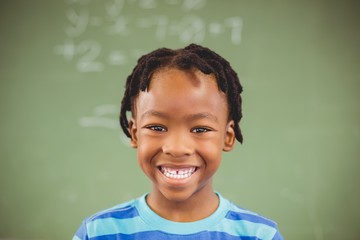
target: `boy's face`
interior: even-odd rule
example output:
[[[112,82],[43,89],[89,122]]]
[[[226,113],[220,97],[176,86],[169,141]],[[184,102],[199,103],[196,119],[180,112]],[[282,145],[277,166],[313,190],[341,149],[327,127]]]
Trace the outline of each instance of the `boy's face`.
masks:
[[[146,92],[140,92],[135,102],[134,117],[130,123],[130,130],[132,137],[131,143],[133,147],[137,148],[138,162],[145,174],[149,177],[153,184],[153,191],[149,194],[175,202],[183,202],[197,196],[208,196],[213,193],[212,186],[212,177],[220,165],[222,151],[230,151],[234,145],[235,137],[232,120],[228,121],[228,108],[225,94],[219,90],[214,76],[204,74],[199,71],[185,71],[173,68],[156,71]]]

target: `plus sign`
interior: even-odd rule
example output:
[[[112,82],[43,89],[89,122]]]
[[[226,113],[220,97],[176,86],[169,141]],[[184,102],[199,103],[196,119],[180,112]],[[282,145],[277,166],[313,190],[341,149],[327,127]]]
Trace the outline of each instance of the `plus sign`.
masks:
[[[69,61],[72,60],[72,59],[76,52],[76,47],[73,42],[74,41],[69,40],[65,40],[65,41],[63,45],[59,45],[55,47],[55,52],[56,54],[64,56],[65,59]]]

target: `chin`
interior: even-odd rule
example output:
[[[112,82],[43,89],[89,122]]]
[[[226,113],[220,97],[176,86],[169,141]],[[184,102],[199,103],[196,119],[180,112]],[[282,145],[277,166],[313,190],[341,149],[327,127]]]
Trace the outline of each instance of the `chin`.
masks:
[[[183,190],[164,190],[160,192],[166,200],[167,201],[178,204],[185,203],[188,201],[191,201],[194,196],[195,193],[193,191]]]

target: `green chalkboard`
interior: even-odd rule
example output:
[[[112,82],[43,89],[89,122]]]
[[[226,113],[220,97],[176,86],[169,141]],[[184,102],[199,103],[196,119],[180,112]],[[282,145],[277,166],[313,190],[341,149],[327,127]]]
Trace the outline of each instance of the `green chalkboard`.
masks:
[[[360,59],[359,2],[355,1],[310,1],[176,0],[62,0],[56,1],[34,0],[3,0],[0,6],[0,239],[70,239],[84,218],[100,210],[139,196],[148,191],[150,184],[137,166],[136,155],[121,131],[117,120],[125,81],[140,55],[160,47],[179,48],[194,42],[211,48],[229,60],[241,79],[244,89],[244,117],[242,123],[244,143],[231,152],[224,154],[222,166],[215,178],[215,189],[239,205],[276,220],[285,239],[360,239],[360,173],[360,76],[359,65]]]

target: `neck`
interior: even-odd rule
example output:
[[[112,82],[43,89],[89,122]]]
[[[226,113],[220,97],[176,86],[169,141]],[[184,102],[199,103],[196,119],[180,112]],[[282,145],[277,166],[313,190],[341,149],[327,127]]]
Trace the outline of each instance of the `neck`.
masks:
[[[204,189],[194,194],[190,197],[184,200],[175,200],[166,198],[162,193],[153,189],[153,190],[147,197],[146,201],[150,208],[160,216],[168,220],[178,222],[192,222],[200,220],[205,218],[209,216],[216,211],[219,204],[219,200],[218,196],[214,193],[212,189],[208,190]]]

